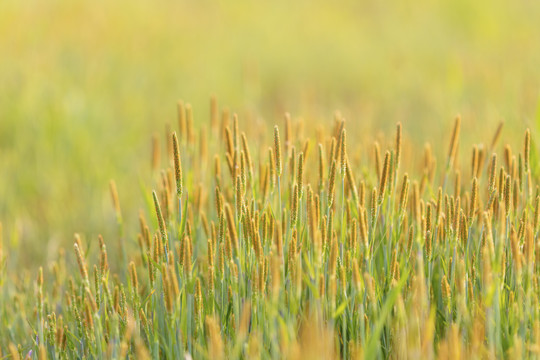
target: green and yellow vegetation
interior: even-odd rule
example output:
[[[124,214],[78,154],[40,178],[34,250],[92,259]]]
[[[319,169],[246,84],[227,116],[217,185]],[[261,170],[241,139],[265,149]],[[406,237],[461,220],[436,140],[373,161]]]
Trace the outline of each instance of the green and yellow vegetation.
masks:
[[[0,345],[0,359],[145,358],[243,359],[262,358],[540,358],[540,166],[538,154],[540,55],[535,34],[540,33],[540,3],[533,1],[396,1],[285,1],[133,0],[129,1],[0,0]]]
[[[257,139],[246,134],[237,115],[219,111],[213,98],[209,119],[201,132],[195,132],[191,105],[178,102],[178,125],[168,130],[161,155],[158,137],[153,139],[153,189],[144,189],[146,207],[140,211],[136,250],[126,242],[122,210],[115,181],[109,183],[118,234],[114,239],[86,239],[75,233],[73,252],[61,251],[45,281],[42,267],[35,278],[2,282],[2,325],[0,336],[2,349],[14,358],[23,358],[30,349],[39,358],[109,357],[162,358],[220,358],[387,357],[397,355],[411,357],[536,357],[540,348],[539,257],[540,191],[537,184],[538,168],[529,130],[525,132],[522,149],[517,151],[506,145],[498,155],[502,124],[496,129],[488,146],[473,145],[470,161],[458,161],[461,118],[456,117],[445,158],[437,159],[426,145],[419,168],[415,153],[408,152],[401,122],[396,125],[395,136],[364,145],[347,136],[347,122],[337,112],[331,128],[319,128],[315,137],[303,136],[304,121],[286,114],[282,128],[276,125],[272,135]],[[110,248],[118,248],[114,261],[108,253]],[[3,250],[2,261],[10,258],[9,250]]]

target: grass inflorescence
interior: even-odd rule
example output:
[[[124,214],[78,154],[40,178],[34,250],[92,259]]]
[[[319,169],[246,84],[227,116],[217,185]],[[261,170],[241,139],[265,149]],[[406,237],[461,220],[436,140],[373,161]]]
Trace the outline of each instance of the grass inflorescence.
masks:
[[[211,99],[211,120],[197,133],[191,105],[178,102],[178,129],[167,130],[168,158],[161,160],[159,139],[154,135],[151,162],[156,185],[145,191],[147,207],[140,211],[137,241],[127,240],[115,181],[110,182],[112,203],[119,229],[117,240],[99,237],[97,249],[76,233],[73,254],[61,252],[49,269],[40,268],[37,277],[21,279],[6,273],[10,250],[0,237],[0,282],[1,298],[0,356],[61,359],[80,358],[184,358],[188,354],[195,358],[385,358],[393,356],[414,358],[497,357],[537,357],[540,351],[539,232],[540,200],[530,131],[526,129],[523,152],[514,154],[508,144],[504,148],[502,166],[495,150],[502,131],[500,125],[489,147],[474,144],[470,166],[458,156],[461,119],[456,117],[446,159],[438,161],[427,144],[418,170],[414,154],[406,148],[405,126],[398,122],[395,134],[369,144],[368,159],[358,156],[359,146],[347,131],[346,120],[336,115],[334,126],[312,140],[296,132],[298,121],[285,114],[283,145],[278,124],[268,138],[250,140],[250,127],[241,132],[241,120],[234,114],[231,128],[227,110],[219,120],[216,98]],[[120,258],[113,261],[106,251],[109,246],[122,249]],[[308,151],[316,141],[317,153]],[[205,140],[217,134],[216,142]]]

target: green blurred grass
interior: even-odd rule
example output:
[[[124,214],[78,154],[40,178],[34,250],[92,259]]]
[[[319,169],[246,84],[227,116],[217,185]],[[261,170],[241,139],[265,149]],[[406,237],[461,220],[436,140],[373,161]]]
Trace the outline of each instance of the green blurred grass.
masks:
[[[448,132],[450,120],[458,112],[464,116],[464,134],[476,134],[488,141],[497,121],[506,120],[505,135],[519,142],[525,126],[533,126],[538,113],[540,57],[536,34],[540,34],[540,3],[533,1],[418,1],[411,3],[396,1],[294,1],[123,1],[27,1],[5,0],[0,3],[0,194],[0,217],[12,246],[21,245],[27,250],[14,262],[33,263],[51,259],[58,245],[70,244],[75,231],[94,238],[97,233],[114,236],[114,219],[108,193],[108,179],[116,178],[126,221],[134,223],[141,201],[139,181],[150,182],[150,133],[164,131],[164,123],[175,123],[175,104],[179,97],[193,104],[197,122],[207,121],[209,96],[215,93],[219,102],[246,117],[279,122],[284,110],[311,120],[330,121],[334,109],[340,109],[349,120],[348,129],[363,135],[376,129],[385,131],[401,120],[410,139],[421,146],[426,139],[440,139]]]

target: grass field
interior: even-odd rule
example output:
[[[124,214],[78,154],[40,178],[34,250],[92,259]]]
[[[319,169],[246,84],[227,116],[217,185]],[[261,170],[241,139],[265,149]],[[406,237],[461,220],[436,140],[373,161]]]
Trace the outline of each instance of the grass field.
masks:
[[[193,358],[421,357],[538,357],[540,350],[538,206],[538,126],[540,122],[540,52],[536,43],[540,5],[532,1],[423,1],[413,4],[345,1],[339,2],[167,1],[5,1],[0,6],[0,224],[0,358],[126,358],[178,358],[189,352]]]

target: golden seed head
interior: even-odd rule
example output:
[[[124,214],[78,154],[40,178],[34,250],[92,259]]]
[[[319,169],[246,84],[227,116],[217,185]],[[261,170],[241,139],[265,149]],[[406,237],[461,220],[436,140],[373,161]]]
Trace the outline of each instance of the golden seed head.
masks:
[[[37,284],[39,288],[42,288],[43,286],[43,268],[40,266],[38,271]]]
[[[320,142],[318,145],[318,150],[319,158],[318,156],[319,164],[319,169],[318,167],[319,173],[319,186],[322,187],[324,186],[324,153],[323,146]]]
[[[455,154],[456,154],[459,137],[461,119],[460,115],[458,115],[455,120],[449,148],[448,158],[448,162],[447,164],[448,168],[451,168],[454,162]]]
[[[150,285],[152,288],[154,284],[155,272],[155,268],[152,261],[151,262],[152,256],[150,250],[147,250],[146,255],[148,260],[147,263],[148,276],[150,281]]]
[[[431,231],[427,230],[425,234],[425,244],[426,256],[429,260],[431,258],[432,250],[432,240]]]
[[[353,174],[349,163],[349,159],[347,157],[346,162],[346,176],[349,188],[350,188],[353,194],[354,200],[357,205],[359,202],[359,197]]]
[[[334,196],[335,185],[336,169],[336,161],[335,158],[332,162],[329,175],[328,186],[328,205],[329,209],[333,204]]]
[[[303,192],[304,172],[304,155],[305,154],[301,153],[298,156],[298,162],[297,177],[296,181],[298,185],[299,197],[300,198],[302,198]]]
[[[269,166],[269,175],[272,187],[273,188],[275,187],[276,181],[276,172],[274,155],[273,151],[271,147],[268,148]]]
[[[467,220],[463,210],[461,208],[460,213],[460,222],[459,226],[460,232],[460,237],[463,243],[467,242],[468,236]]]
[[[247,169],[247,163],[246,156],[244,151],[240,151],[240,172],[242,189],[242,193],[245,193],[247,188],[247,182],[248,178]]]
[[[511,196],[511,179],[510,175],[507,175],[506,178],[504,190],[504,194],[505,212],[506,216],[508,216],[510,209],[511,204],[510,200]]]
[[[474,177],[473,180],[472,184],[471,201],[469,208],[469,219],[473,218],[476,212],[478,199],[478,182],[476,177]]]
[[[104,243],[101,247],[100,252],[100,274],[103,276],[108,269],[109,267],[108,262],[108,258],[105,244]]]
[[[89,280],[88,276],[86,263],[81,249],[80,248],[78,243],[76,242],[74,245],[74,249],[76,254],[77,260],[79,266],[79,270],[82,277],[86,284],[89,284]]]
[[[37,288],[38,286],[37,292],[38,312],[40,319],[43,315],[43,269],[44,268],[40,267],[38,272],[37,281]]]
[[[511,168],[512,158],[512,153],[511,148],[509,144],[506,144],[504,149],[505,161],[505,165],[508,172],[510,172]]]
[[[431,231],[432,210],[431,204],[429,202],[426,206],[426,218],[425,216],[426,222],[426,231]]]
[[[227,222],[228,232],[231,239],[234,245],[234,246],[238,248],[238,239],[234,218],[233,213],[231,208],[229,204],[225,204],[225,213]]]
[[[497,159],[497,155],[494,153],[492,156],[491,165],[490,163],[489,182],[489,189],[490,193],[494,191],[495,187],[496,177]]]
[[[242,181],[240,176],[237,176],[236,179],[235,185],[236,205],[236,210],[239,217],[242,213],[243,199],[242,185]]]
[[[291,180],[293,179],[296,167],[296,149],[293,145],[290,150],[290,154],[289,161],[288,160],[290,170],[289,172],[291,176]]]
[[[232,134],[229,127],[227,126],[225,129],[225,134],[224,132],[226,143],[226,153],[231,156],[233,155],[234,151],[234,143]]]
[[[360,209],[360,219],[359,223],[360,229],[360,234],[362,242],[364,246],[364,251],[367,252],[369,247],[368,231],[367,212],[365,208]]]
[[[203,303],[202,292],[201,283],[199,278],[198,277],[196,281],[195,294],[195,307],[196,315],[199,319],[204,315],[203,312]]]
[[[338,144],[335,137],[332,137],[331,141],[329,158],[328,159],[329,163],[331,163],[331,161],[335,159],[337,151]]]
[[[113,204],[118,222],[120,223],[122,218],[118,194],[116,184],[114,180],[110,180],[110,191]]]
[[[295,184],[293,188],[291,212],[291,226],[295,227],[296,224],[298,219],[298,212],[299,192],[299,188],[297,184]]]
[[[179,145],[178,139],[176,133],[172,133],[173,144],[174,160],[175,174],[176,184],[177,196],[180,198],[182,195],[183,190],[182,175],[182,170]]]
[[[183,252],[183,259],[184,271],[189,279],[191,277],[192,263],[192,246],[191,239],[189,236],[185,236],[184,239],[183,243],[184,247]]]
[[[395,146],[396,162],[396,169],[398,169],[400,164],[401,157],[402,137],[402,127],[401,122],[398,122],[396,126],[396,142]]]
[[[473,148],[472,155],[471,168],[471,172],[472,176],[476,176],[476,172],[478,167],[478,159],[479,155],[478,153],[478,149],[477,145],[474,145]]]
[[[234,150],[237,151],[238,151],[239,147],[239,140],[240,136],[239,129],[239,121],[237,113],[233,114],[233,142]]]
[[[167,269],[165,264],[162,264],[161,269],[162,286],[163,288],[165,304],[168,313],[171,313],[173,309],[173,302],[174,304],[170,283],[170,279],[168,278],[168,274]]]
[[[154,240],[153,245],[154,243],[153,252],[153,259],[158,265],[161,261],[162,254],[162,248],[160,235],[156,233],[155,235],[154,233]]]
[[[347,170],[346,153],[346,130],[344,127],[341,132],[340,141],[340,158],[342,175],[345,176]]]
[[[400,213],[404,212],[407,205],[408,195],[409,182],[408,175],[409,174],[405,173],[403,179],[403,181],[402,185],[399,205],[399,209]]]
[[[88,301],[85,301],[85,308],[84,306],[85,314],[85,322],[87,327],[91,330],[93,330],[94,326],[93,322],[93,318],[91,308],[91,306]]]
[[[374,143],[374,154],[375,160],[376,174],[377,178],[380,178],[381,174],[381,165],[380,146],[379,144],[376,140]]]
[[[253,165],[251,156],[246,135],[243,131],[241,135],[242,149],[245,155],[247,164],[248,175],[250,179],[253,178]]]
[[[139,284],[138,283],[137,273],[135,264],[132,260],[129,265],[130,275],[130,277],[133,289],[134,289],[135,293],[138,293]]]
[[[382,173],[379,184],[379,191],[378,202],[382,202],[387,184],[390,169],[390,153],[388,150],[385,155],[384,165]]]
[[[207,242],[207,250],[208,266],[212,268],[213,268],[214,264],[214,254],[213,243],[212,239],[208,239]]]
[[[529,168],[530,154],[530,131],[531,130],[527,129],[525,134],[524,151],[525,171],[526,172],[528,172],[530,167]]]
[[[281,151],[281,143],[279,133],[279,129],[277,125],[274,128],[274,145],[275,167],[277,174],[278,177],[281,177],[282,173]]]
[[[330,211],[327,218],[327,222],[326,235],[325,244],[330,245],[331,245],[333,229],[333,213],[334,212]]]
[[[352,263],[352,272],[354,284],[355,285],[358,292],[360,292],[363,290],[362,287],[362,278],[359,267],[357,258],[353,258]]]
[[[303,160],[305,166],[305,162],[309,153],[310,148],[311,150],[310,144],[311,144],[309,139],[306,139],[304,143],[303,149],[302,151],[304,155],[304,159]]]
[[[451,293],[451,289],[447,279],[446,275],[443,275],[441,282],[441,288],[443,300],[447,302],[450,302]]]
[[[167,247],[168,249],[168,238],[167,231],[164,218],[162,212],[156,191],[153,191],[152,194],[156,213],[161,236],[161,239]]]

